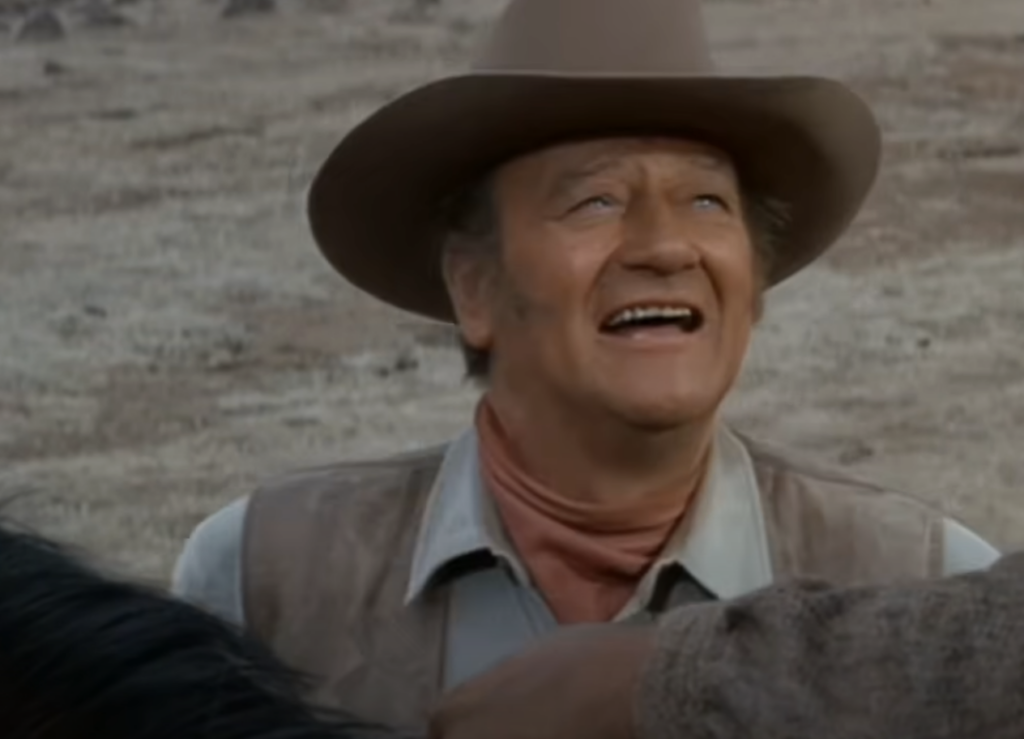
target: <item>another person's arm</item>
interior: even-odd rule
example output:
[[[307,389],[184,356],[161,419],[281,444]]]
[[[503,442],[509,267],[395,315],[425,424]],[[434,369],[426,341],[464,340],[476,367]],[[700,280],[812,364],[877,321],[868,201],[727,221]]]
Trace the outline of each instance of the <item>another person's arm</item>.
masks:
[[[897,737],[999,739],[1024,734],[1024,553],[1005,558],[989,571],[899,586],[843,590],[808,584],[773,587],[733,602],[682,609],[670,615],[659,629],[635,697],[639,739],[734,739],[754,737]]]
[[[563,739],[567,736],[585,736],[589,739],[821,739],[965,739],[1016,739],[1024,733],[1024,553],[1002,559],[991,569],[948,578],[884,587],[838,589],[810,583],[781,584],[733,601],[684,607],[667,615],[660,626],[615,625],[567,629],[453,691],[441,704],[431,727],[434,739]]]

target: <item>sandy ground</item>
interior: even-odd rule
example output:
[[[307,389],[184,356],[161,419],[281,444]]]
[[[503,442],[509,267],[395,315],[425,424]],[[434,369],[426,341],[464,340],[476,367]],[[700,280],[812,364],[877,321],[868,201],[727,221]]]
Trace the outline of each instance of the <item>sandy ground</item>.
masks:
[[[73,25],[65,41],[0,44],[0,491],[19,496],[13,509],[50,533],[88,546],[136,574],[163,580],[183,539],[199,519],[269,474],[304,464],[383,453],[439,440],[464,425],[473,401],[446,331],[394,312],[357,293],[331,272],[313,247],[303,220],[303,193],[318,163],[348,126],[401,90],[460,66],[499,5],[491,0],[445,0],[432,15],[413,14],[402,0],[281,1],[278,13],[223,22],[217,5],[203,0],[141,0],[122,9],[134,22],[116,30]],[[1019,0],[718,0],[707,10],[723,65],[742,70],[822,71],[849,80],[876,105],[888,139],[884,177],[856,227],[827,258],[775,292],[730,413],[739,427],[938,502],[1004,547],[1024,543],[1024,336],[1024,3]]]

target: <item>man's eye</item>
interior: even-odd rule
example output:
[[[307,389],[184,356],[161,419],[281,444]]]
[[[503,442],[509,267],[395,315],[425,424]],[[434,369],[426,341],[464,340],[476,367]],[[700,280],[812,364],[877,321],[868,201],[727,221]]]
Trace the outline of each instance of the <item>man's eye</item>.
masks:
[[[579,203],[573,207],[572,211],[591,210],[602,210],[615,207],[617,203],[613,197],[606,195],[601,195],[588,198]]]
[[[728,209],[727,203],[722,197],[712,194],[702,194],[694,198],[694,204],[700,209]]]

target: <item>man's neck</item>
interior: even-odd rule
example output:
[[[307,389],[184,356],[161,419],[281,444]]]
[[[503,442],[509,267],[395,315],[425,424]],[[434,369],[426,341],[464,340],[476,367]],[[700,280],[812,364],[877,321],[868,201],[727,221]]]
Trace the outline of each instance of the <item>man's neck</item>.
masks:
[[[583,417],[549,403],[534,404],[499,393],[489,393],[487,398],[507,433],[522,463],[530,475],[559,494],[585,503],[622,505],[669,496],[689,496],[695,493],[705,474],[715,431],[715,419],[711,418],[676,428],[661,430],[640,429],[606,416]]]

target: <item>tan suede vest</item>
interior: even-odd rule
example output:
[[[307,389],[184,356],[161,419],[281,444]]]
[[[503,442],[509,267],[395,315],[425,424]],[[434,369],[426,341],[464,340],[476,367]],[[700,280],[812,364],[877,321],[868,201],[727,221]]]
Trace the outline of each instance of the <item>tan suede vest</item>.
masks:
[[[407,608],[403,604],[414,547],[426,501],[445,452],[437,448],[377,462],[342,464],[291,475],[257,491],[250,502],[244,543],[245,603],[248,625],[289,664],[319,679],[313,699],[395,726],[421,727],[440,687],[448,591],[442,585]],[[915,499],[797,463],[745,438],[761,493],[775,578],[813,577],[844,585],[882,582],[942,574],[942,515]]]

